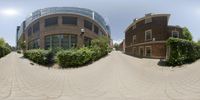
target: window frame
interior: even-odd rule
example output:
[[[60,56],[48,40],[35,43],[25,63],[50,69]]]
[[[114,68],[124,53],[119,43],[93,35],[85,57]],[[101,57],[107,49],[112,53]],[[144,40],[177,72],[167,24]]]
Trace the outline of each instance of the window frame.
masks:
[[[92,31],[98,35],[99,33],[99,27],[96,25],[92,26],[95,28],[93,28],[94,30]]]
[[[145,18],[145,24],[153,22],[152,21],[152,17],[147,17],[149,18]]]
[[[59,24],[58,19],[60,18],[57,16],[55,17],[51,17],[44,19],[44,26],[47,27],[55,26]],[[56,20],[56,24],[55,22],[47,23],[51,20],[55,18]]]
[[[175,30],[172,30],[171,35],[171,37],[175,38],[179,38],[180,36],[180,35],[179,31]],[[177,32],[177,37],[174,37],[174,32]]]
[[[84,36],[84,45],[85,47],[89,47],[91,44],[92,40],[93,39],[87,36]]]
[[[58,45],[56,48],[59,47],[60,48],[69,49],[77,46],[78,42],[78,35],[74,34],[68,34],[62,33],[64,34],[60,34],[46,35],[45,38],[44,45],[45,49],[48,49],[51,48],[49,49],[54,48],[53,43],[53,36],[57,36],[58,38],[58,43],[57,41]],[[64,36],[65,36],[69,37],[67,38],[68,40],[68,48],[67,48],[62,47],[67,45],[65,45],[61,44],[65,42],[62,41]],[[48,42],[46,41],[48,39],[46,39],[48,36],[50,41],[49,42],[50,43],[48,48],[47,47],[46,43]]]
[[[136,42],[136,35],[133,35],[133,41],[132,41],[134,45]]]
[[[145,57],[152,57],[152,46],[145,46]],[[147,56],[147,48],[150,48],[150,56]]]
[[[133,55],[136,56],[138,54],[137,49],[137,47],[133,47]]]
[[[78,18],[77,17],[73,17],[73,16],[62,16],[62,23],[63,25],[72,25],[72,26],[77,26],[78,25]],[[75,23],[72,23],[74,21]],[[71,20],[73,20],[72,22]],[[68,20],[67,19],[68,19]],[[70,21],[69,21],[70,20]],[[71,21],[71,22],[70,22]]]
[[[31,37],[33,32],[31,31],[33,31],[32,28],[33,27],[29,27],[27,31],[28,35],[28,37]]]
[[[88,20],[84,20],[84,28],[85,28],[92,31],[93,29],[93,23],[92,22]],[[88,24],[90,26],[85,25]],[[91,29],[90,30],[90,28],[91,28]]]
[[[152,39],[152,30],[150,29],[148,30],[146,30],[145,33],[145,41],[153,40]],[[147,33],[150,32],[150,39],[147,39]]]
[[[34,22],[32,29],[32,33],[36,33],[40,31],[40,22],[39,21],[35,23]]]
[[[143,54],[142,57],[145,55],[144,46],[139,46],[139,52],[139,56],[141,56],[141,52],[140,51],[143,50]]]

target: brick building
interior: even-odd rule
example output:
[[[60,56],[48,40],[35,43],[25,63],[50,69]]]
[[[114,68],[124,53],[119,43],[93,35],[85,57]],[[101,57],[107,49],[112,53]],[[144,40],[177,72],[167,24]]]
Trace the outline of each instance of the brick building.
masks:
[[[25,41],[27,50],[28,49],[32,49],[41,48],[46,49],[60,47],[66,49],[74,47],[81,47],[90,44],[91,40],[97,37],[102,35],[106,36],[110,38],[110,29],[109,27],[102,16],[96,12],[89,9],[72,7],[52,7],[48,8],[40,9],[32,13],[26,20],[22,22],[21,26],[17,26],[17,46],[19,49],[19,41]]]
[[[151,14],[147,14],[143,17],[138,19],[134,19],[133,23],[130,25],[128,27],[125,31],[125,53],[131,55],[138,57],[157,58],[166,58],[167,51],[166,42],[168,39],[168,38],[172,37],[181,38],[182,34],[182,28],[178,26],[174,26],[168,25],[170,14],[153,14],[149,13]]]
[[[123,40],[119,45],[119,50],[123,52],[124,54],[125,50],[125,40],[123,38]]]

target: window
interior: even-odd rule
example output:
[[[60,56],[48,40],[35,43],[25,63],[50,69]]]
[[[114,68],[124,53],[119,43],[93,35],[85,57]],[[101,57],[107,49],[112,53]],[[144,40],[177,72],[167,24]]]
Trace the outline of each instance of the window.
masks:
[[[137,51],[136,47],[133,47],[133,55],[136,56],[137,55]]]
[[[58,17],[54,17],[46,19],[45,20],[45,27],[56,25],[58,25]]]
[[[31,26],[28,30],[28,36],[31,36],[32,34],[32,28]]]
[[[94,27],[94,31],[97,35],[99,31],[99,29],[95,24]]]
[[[38,49],[39,47],[40,40],[38,39],[36,39],[28,43],[28,49]]]
[[[140,46],[142,47],[139,47],[139,56],[142,57],[144,56],[144,47]]]
[[[51,48],[51,44],[50,46],[51,42],[51,37],[50,36],[46,36],[45,39],[45,49],[47,49]]]
[[[133,44],[137,43],[136,42],[136,35],[133,35]]]
[[[60,36],[61,35],[52,35],[52,48],[56,48],[61,46],[59,45],[60,43],[59,44],[60,40],[59,42]]]
[[[77,25],[77,18],[75,17],[62,17],[62,24],[73,25]]]
[[[91,45],[91,41],[92,39],[88,37],[84,37],[84,45],[87,47]]]
[[[179,32],[177,31],[172,31],[172,37],[177,38],[179,38]]]
[[[72,45],[69,47],[76,47],[77,41],[77,35],[70,35],[71,37],[70,36],[71,42],[70,44]]]
[[[40,23],[38,22],[34,24],[33,27],[33,33],[35,33],[39,31],[40,29],[40,25],[39,27]]]
[[[69,40],[70,42],[69,37],[69,35],[61,35],[61,47],[65,49],[67,49],[71,46],[69,46]]]
[[[152,18],[146,18],[145,20],[145,24],[152,22]]]
[[[92,30],[92,23],[86,20],[84,20],[84,27],[90,30]]]
[[[151,40],[152,38],[152,30],[149,30],[145,31],[145,40]]]
[[[76,47],[77,41],[77,35],[49,35],[51,36],[46,36],[45,39],[45,49],[54,48],[61,47],[59,48],[68,49],[74,47]]]
[[[136,25],[133,25],[133,31],[136,27]]]
[[[151,46],[146,46],[145,49],[145,56],[147,57],[151,57]]]
[[[102,36],[103,34],[103,32],[101,31],[99,31],[99,35]]]

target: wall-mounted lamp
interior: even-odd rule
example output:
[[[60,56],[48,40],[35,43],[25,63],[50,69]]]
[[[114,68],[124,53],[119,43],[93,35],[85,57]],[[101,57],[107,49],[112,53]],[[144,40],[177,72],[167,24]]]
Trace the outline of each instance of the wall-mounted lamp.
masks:
[[[82,28],[81,31],[81,36],[85,33],[85,29]]]

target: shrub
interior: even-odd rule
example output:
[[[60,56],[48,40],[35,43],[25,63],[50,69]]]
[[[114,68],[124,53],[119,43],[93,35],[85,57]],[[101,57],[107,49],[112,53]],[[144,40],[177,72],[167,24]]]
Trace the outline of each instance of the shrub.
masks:
[[[10,49],[4,46],[0,46],[0,58],[10,53],[12,51]]]
[[[76,67],[87,63],[91,61],[92,59],[92,55],[93,53],[89,48],[85,47],[86,48],[81,48],[77,50],[76,49],[72,50],[69,50],[61,51],[57,53],[57,60],[59,65],[65,68],[72,67]]]
[[[0,38],[0,58],[10,53],[11,51],[11,49],[8,43],[5,42],[3,38]]]
[[[200,45],[192,41],[182,39],[174,38],[170,38],[167,42],[167,44],[170,48],[170,52],[169,59],[167,61],[168,64],[174,66],[192,62],[200,58]]]
[[[17,53],[21,54],[21,51],[19,50],[17,50]]]
[[[90,48],[92,52],[92,61],[95,61],[99,59],[103,56],[101,49],[99,46],[92,46],[94,47],[90,47]]]
[[[91,48],[94,48],[99,47],[102,55],[103,56],[107,55],[109,51],[109,38],[105,36],[102,36],[97,38],[93,40],[92,39]]]
[[[53,62],[53,55],[51,51],[50,50],[46,50],[36,49],[34,50],[29,50],[24,53],[24,57],[27,58],[36,63],[44,65],[49,64]]]

